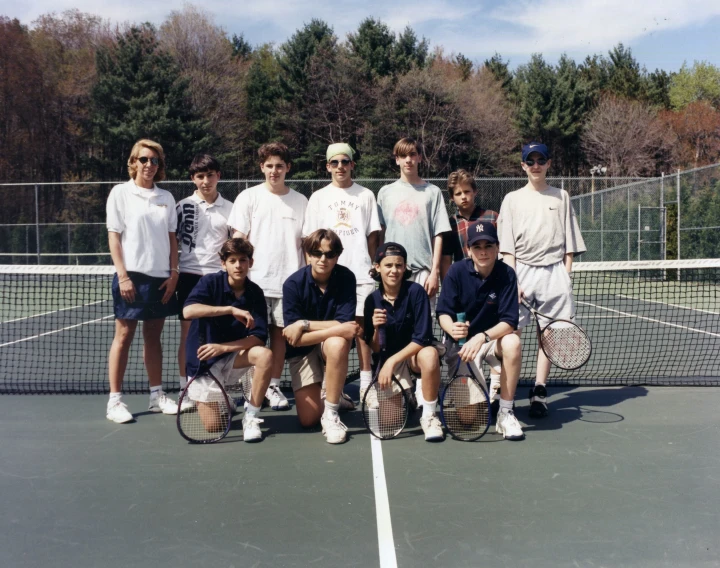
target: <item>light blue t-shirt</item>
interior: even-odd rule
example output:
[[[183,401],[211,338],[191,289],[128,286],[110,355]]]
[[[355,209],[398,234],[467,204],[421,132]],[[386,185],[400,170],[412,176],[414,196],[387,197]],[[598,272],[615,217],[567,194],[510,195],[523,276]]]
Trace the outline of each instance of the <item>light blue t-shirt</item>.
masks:
[[[416,185],[399,180],[381,188],[378,194],[378,205],[380,224],[386,227],[385,240],[400,243],[406,248],[408,255],[408,265],[413,272],[432,269],[432,242],[434,237],[451,230],[448,215],[440,189],[436,186],[426,182]]]

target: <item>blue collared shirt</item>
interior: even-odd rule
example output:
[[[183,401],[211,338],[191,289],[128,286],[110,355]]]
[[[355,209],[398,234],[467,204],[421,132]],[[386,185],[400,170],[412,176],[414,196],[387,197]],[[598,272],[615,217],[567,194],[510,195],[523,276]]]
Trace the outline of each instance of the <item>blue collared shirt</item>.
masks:
[[[250,312],[254,319],[254,326],[249,331],[244,324],[230,315],[193,319],[186,343],[186,372],[188,376],[193,376],[197,373],[200,362],[196,355],[200,344],[200,334],[204,335],[205,343],[227,343],[253,336],[265,343],[267,339],[267,307],[262,289],[248,278],[245,282],[245,291],[238,299],[229,284],[227,273],[222,271],[202,277],[188,297],[184,305],[200,304],[212,306],[232,306]],[[203,362],[208,367],[218,360],[218,356]]]
[[[288,326],[300,320],[319,321],[337,321],[341,323],[354,321],[357,301],[356,296],[356,279],[352,271],[337,263],[332,272],[324,294],[320,289],[312,277],[312,268],[309,264],[288,277],[283,285],[283,311],[284,325]],[[305,355],[313,350],[314,346],[294,347],[287,344],[286,353],[286,359],[294,357]]]
[[[430,345],[434,339],[432,329],[432,321],[429,298],[423,287],[417,283],[404,281],[395,300],[394,305],[383,298],[383,293],[379,288],[366,298],[364,306],[364,319],[365,341],[371,343],[375,329],[372,323],[372,317],[375,309],[385,309],[387,318],[385,329],[386,339],[386,355],[390,356],[400,351],[412,342],[424,347]]]
[[[475,270],[472,258],[467,258],[453,264],[443,281],[436,311],[438,315],[445,314],[457,322],[457,313],[466,312],[466,321],[470,324],[468,338],[481,333],[501,322],[506,322],[514,329],[518,327],[519,314],[517,280],[515,271],[504,263],[497,260],[489,276],[485,279]]]

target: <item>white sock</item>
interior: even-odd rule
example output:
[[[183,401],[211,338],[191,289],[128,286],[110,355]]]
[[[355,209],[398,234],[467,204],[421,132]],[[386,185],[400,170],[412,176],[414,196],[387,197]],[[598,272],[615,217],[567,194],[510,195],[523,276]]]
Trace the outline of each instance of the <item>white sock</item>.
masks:
[[[180,391],[184,390],[187,385],[187,377],[183,376],[180,376],[179,381]]]
[[[277,386],[278,388],[280,387],[281,379],[279,378],[271,378],[269,385],[270,386]]]
[[[162,391],[162,386],[160,385],[161,386],[156,386],[150,387],[150,398],[159,396]]]
[[[416,397],[418,397],[418,398],[422,397],[422,378],[421,380],[420,378],[416,380],[416,390],[415,388],[416,393]]]
[[[372,381],[372,371],[360,371],[360,389],[367,389],[370,385]]]
[[[434,415],[436,410],[437,399],[431,401],[423,401],[423,418]]]
[[[499,394],[501,389],[500,374],[496,374],[493,372],[491,372],[490,379],[490,390],[489,394],[491,398],[491,403],[495,399],[496,393]]]
[[[507,413],[511,411],[513,406],[513,401],[512,400],[508,401],[501,398],[499,404],[501,413],[502,412]]]
[[[119,392],[115,393],[111,392],[109,396],[108,405],[112,405],[121,401],[122,393]]]
[[[260,412],[260,408],[258,407],[253,406],[252,404],[248,402],[246,407],[245,410],[246,414],[251,415],[256,415]]]
[[[339,408],[339,403],[329,403],[326,399],[325,404],[325,406],[324,415],[330,417],[336,416],[338,414]]]

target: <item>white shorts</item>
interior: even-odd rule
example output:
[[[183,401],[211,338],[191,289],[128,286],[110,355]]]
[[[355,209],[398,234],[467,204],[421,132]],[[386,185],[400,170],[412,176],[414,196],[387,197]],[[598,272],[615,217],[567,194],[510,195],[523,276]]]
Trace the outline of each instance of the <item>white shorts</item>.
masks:
[[[426,269],[423,269],[417,272],[413,272],[411,276],[408,280],[416,283],[424,287],[424,285],[428,279],[430,274],[430,271]],[[437,294],[429,297],[430,302],[431,314],[434,318],[436,309],[437,299]]]
[[[555,319],[574,319],[575,309],[572,293],[572,285],[570,277],[562,261],[549,266],[532,266],[517,262],[516,269],[518,285],[523,291],[525,298],[537,311]],[[531,314],[524,306],[520,305],[518,330],[531,323]]]
[[[213,376],[221,383],[223,387],[240,382],[245,374],[253,367],[234,368],[234,363],[237,353],[231,353],[224,356],[214,363],[210,369]],[[205,403],[220,402],[225,399],[221,390],[215,382],[207,376],[199,376],[188,386],[188,396],[192,401]],[[193,377],[188,377],[189,382]]]
[[[366,283],[362,284],[356,284],[356,296],[357,300],[356,311],[356,317],[364,317],[364,306],[366,298],[375,291],[376,287],[376,283]]]
[[[272,298],[266,297],[266,302],[268,314],[268,325],[273,325],[280,328],[284,327],[283,310],[282,298]]]
[[[469,404],[477,404],[487,400],[486,395],[487,390],[486,382],[482,368],[482,362],[488,357],[497,357],[495,349],[498,341],[494,340],[483,345],[474,359],[474,360],[468,363],[460,363],[460,372],[466,367],[472,370],[480,385],[481,391],[474,382],[469,381]],[[448,365],[448,380],[450,380],[454,374],[458,362],[460,349],[456,342],[450,343],[445,359]]]

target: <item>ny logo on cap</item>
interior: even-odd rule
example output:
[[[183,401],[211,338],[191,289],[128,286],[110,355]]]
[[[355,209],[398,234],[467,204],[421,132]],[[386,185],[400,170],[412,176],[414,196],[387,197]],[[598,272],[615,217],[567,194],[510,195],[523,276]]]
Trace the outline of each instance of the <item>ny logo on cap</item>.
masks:
[[[478,224],[476,227],[476,232],[484,232],[484,228],[482,224]]]

